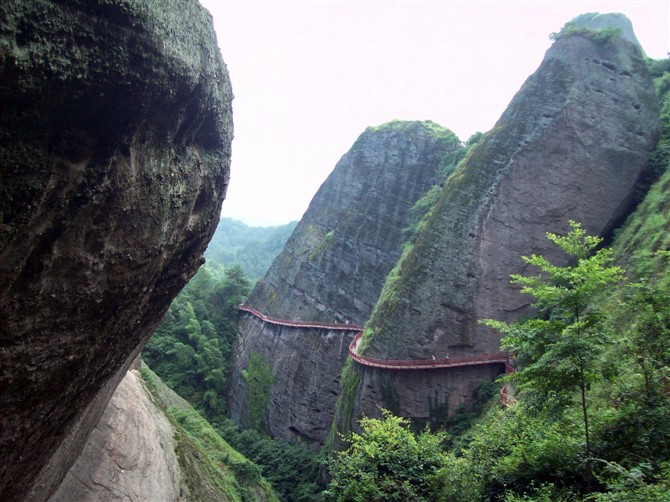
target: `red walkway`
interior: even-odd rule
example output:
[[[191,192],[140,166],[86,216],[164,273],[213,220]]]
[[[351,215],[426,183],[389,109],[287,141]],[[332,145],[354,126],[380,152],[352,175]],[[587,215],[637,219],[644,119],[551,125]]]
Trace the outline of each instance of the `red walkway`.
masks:
[[[419,369],[429,369],[448,368],[492,364],[504,364],[508,366],[509,356],[505,353],[501,352],[490,355],[482,355],[466,357],[451,357],[447,359],[397,360],[381,359],[364,356],[357,353],[358,343],[363,333],[359,332],[351,343],[349,349],[349,354],[352,359],[361,364],[368,366],[382,368],[402,370]]]
[[[330,323],[297,321],[281,319],[268,316],[253,308],[243,304],[238,306],[239,310],[249,313],[262,320],[267,323],[284,326],[300,328],[309,328],[344,331],[353,331],[357,332],[363,329],[361,326],[343,323]]]
[[[358,363],[365,366],[396,370],[414,370],[421,369],[425,370],[494,364],[504,364],[506,373],[511,373],[515,370],[509,364],[510,358],[508,354],[501,352],[489,355],[480,355],[465,357],[453,357],[441,359],[395,360],[368,357],[357,353],[358,343],[363,335],[363,327],[354,324],[295,321],[276,318],[268,316],[253,308],[242,304],[238,307],[240,311],[247,312],[267,323],[284,326],[299,328],[308,328],[357,332],[349,347],[349,356]],[[506,406],[516,400],[507,393],[507,383],[501,391],[501,403]]]

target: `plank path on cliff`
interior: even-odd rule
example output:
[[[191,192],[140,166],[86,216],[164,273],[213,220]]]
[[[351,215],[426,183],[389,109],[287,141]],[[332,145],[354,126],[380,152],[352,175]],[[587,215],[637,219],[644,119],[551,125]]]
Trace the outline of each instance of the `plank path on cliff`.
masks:
[[[314,321],[302,321],[281,319],[266,315],[252,307],[242,304],[238,306],[239,311],[249,313],[266,323],[283,326],[306,329],[320,329],[334,331],[342,331],[357,332],[349,346],[348,353],[352,360],[364,366],[395,370],[426,370],[495,364],[505,364],[505,373],[512,373],[516,370],[511,364],[511,356],[504,352],[466,356],[424,359],[411,359],[403,360],[374,358],[358,354],[358,344],[363,334],[363,326],[347,323],[329,323]],[[508,387],[506,383],[501,392],[501,401],[503,405],[507,405],[515,401],[508,393]]]

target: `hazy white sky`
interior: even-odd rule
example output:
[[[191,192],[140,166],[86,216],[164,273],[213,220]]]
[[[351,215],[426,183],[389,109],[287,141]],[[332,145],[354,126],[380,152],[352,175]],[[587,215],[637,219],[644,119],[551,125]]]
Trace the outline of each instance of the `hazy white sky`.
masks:
[[[589,12],[622,12],[631,19],[638,39],[650,58],[666,58],[670,49],[670,0],[598,1],[482,1],[306,1],[200,0],[212,14],[221,52],[230,72],[235,98],[233,104],[235,129],[230,186],[221,214],[255,225],[277,225],[301,218],[315,192],[364,129],[393,119],[432,120],[454,131],[464,141],[475,132],[490,130],[526,78],[536,70],[550,44],[549,35],[578,14]]]

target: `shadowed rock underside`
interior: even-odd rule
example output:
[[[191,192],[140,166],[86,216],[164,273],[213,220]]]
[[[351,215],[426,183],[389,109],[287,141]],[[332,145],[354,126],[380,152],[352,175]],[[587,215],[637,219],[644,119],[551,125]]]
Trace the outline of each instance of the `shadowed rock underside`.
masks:
[[[20,2],[11,0],[0,5],[0,287],[0,487],[2,500],[43,499],[55,488],[78,453],[130,363],[162,317],[171,300],[195,272],[216,225],[228,182],[232,131],[230,83],[216,44],[210,16],[196,1],[101,0]]]

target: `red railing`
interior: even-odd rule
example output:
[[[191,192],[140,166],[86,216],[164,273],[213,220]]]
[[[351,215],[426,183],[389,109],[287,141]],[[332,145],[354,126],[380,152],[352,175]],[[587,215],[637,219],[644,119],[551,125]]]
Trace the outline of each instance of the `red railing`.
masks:
[[[361,331],[363,327],[354,324],[342,323],[329,323],[309,321],[298,321],[281,319],[268,316],[253,308],[242,304],[238,306],[239,310],[249,313],[253,315],[267,323],[284,326],[300,328],[308,328],[332,330],[347,331]]]
[[[450,368],[494,364],[504,364],[505,373],[514,373],[514,369],[510,364],[510,358],[508,354],[503,352],[488,355],[462,356],[437,359],[397,360],[374,358],[357,354],[358,344],[363,334],[363,327],[357,325],[344,323],[332,323],[297,321],[281,319],[268,316],[249,306],[242,304],[238,306],[239,310],[251,314],[267,323],[289,327],[349,331],[356,331],[357,333],[349,346],[348,352],[350,357],[359,364],[371,367],[399,370],[429,369]],[[505,384],[501,391],[501,402],[505,407],[517,400],[508,394],[508,384]]]
[[[480,355],[465,357],[452,357],[441,359],[394,360],[374,358],[357,354],[357,345],[363,334],[361,330],[353,339],[349,347],[349,354],[352,359],[361,364],[368,366],[382,368],[403,370],[404,369],[426,369],[449,368],[478,365],[495,364],[507,364],[509,359],[509,355],[505,353],[501,352],[489,355]]]

